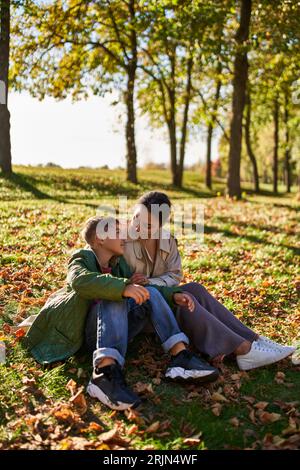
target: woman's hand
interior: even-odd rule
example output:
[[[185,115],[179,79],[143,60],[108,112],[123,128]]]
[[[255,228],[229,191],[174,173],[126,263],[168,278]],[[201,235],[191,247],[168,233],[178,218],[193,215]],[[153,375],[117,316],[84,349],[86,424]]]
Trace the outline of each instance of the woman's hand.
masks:
[[[188,308],[190,312],[194,311],[195,306],[194,301],[190,295],[186,293],[176,293],[174,294],[173,295],[173,300],[175,304],[181,306],[186,307]]]
[[[142,286],[135,284],[128,284],[125,288],[122,295],[125,297],[133,298],[137,304],[141,304],[143,303],[150,298],[150,295],[149,291]]]
[[[149,283],[147,276],[143,275],[145,274],[138,273],[134,273],[130,279],[129,280],[131,284],[134,284],[145,285]]]

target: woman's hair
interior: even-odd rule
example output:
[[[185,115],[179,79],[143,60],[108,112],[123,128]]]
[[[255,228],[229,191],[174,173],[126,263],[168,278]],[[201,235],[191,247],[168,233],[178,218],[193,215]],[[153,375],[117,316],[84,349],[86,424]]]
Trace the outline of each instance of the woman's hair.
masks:
[[[169,217],[171,205],[171,202],[169,198],[165,193],[157,191],[151,191],[146,193],[139,198],[137,203],[143,205],[148,211],[151,215],[152,205],[155,205],[160,207],[163,205],[167,205],[169,209],[168,211],[164,211],[164,212],[159,211],[159,221],[160,225],[163,225]]]
[[[101,224],[101,228],[106,232],[108,231],[109,225],[110,224],[118,224],[119,222],[118,220],[112,217],[93,216],[95,217],[93,217],[89,218],[85,223],[84,227],[81,233],[82,236],[88,245],[91,245],[96,236],[98,224]]]
[[[164,193],[157,191],[151,191],[142,195],[138,200],[138,204],[142,204],[149,210],[147,211],[151,211],[151,205],[154,204],[158,205],[167,204],[170,208],[171,206],[171,202],[168,196]]]

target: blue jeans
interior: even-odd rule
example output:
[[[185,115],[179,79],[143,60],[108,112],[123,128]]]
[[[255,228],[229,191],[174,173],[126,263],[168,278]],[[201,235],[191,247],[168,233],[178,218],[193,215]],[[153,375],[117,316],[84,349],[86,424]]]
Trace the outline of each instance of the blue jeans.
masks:
[[[88,314],[86,325],[86,342],[89,349],[93,348],[93,363],[94,367],[102,358],[109,357],[114,359],[123,367],[124,365],[128,342],[142,331],[149,318],[154,328],[166,353],[177,343],[180,342],[189,343],[187,336],[181,332],[174,315],[168,304],[160,293],[155,287],[146,287],[150,294],[150,299],[142,305],[136,304],[134,300],[130,298],[120,302],[116,302],[103,300],[96,303],[92,306]]]

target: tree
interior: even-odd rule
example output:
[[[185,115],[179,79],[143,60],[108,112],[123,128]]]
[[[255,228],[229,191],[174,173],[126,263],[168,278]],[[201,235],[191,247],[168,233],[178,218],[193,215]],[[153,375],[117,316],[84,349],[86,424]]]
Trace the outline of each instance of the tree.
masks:
[[[258,172],[257,161],[252,147],[251,138],[251,92],[249,84],[248,85],[246,95],[246,112],[244,130],[245,128],[245,141],[248,155],[250,159],[253,169],[254,188],[257,193],[259,192],[259,177]]]
[[[170,148],[170,165],[172,177],[172,183],[178,187],[182,187],[183,170],[188,127],[189,111],[192,98],[192,76],[195,58],[195,13],[192,8],[188,9],[184,3],[179,7],[175,8],[172,3],[163,0],[158,2],[148,2],[150,25],[143,37],[143,57],[140,67],[144,74],[140,77],[138,98],[141,110],[150,117],[151,124],[158,127],[163,125],[167,126]]]
[[[274,98],[273,111],[274,133],[274,139],[273,162],[273,191],[276,195],[278,192],[278,159],[279,137],[279,115],[280,107],[278,94],[276,94]]]
[[[44,3],[31,0],[25,9],[18,14],[14,25],[14,45],[13,58],[14,64],[11,76],[13,85],[17,90],[26,89],[42,100],[47,94],[61,100],[70,94],[74,100],[87,97],[89,92],[102,96],[113,89],[118,89],[125,104],[127,120],[125,128],[127,152],[127,180],[137,184],[137,155],[135,133],[135,89],[138,60],[138,29],[143,23],[143,13],[138,0],[119,1],[115,0],[54,0]]]
[[[178,187],[182,187],[186,145],[191,124],[190,114],[198,93],[199,83],[199,72],[203,50],[217,46],[213,41],[215,30],[219,28],[218,23],[220,12],[225,10],[221,4],[208,4],[204,1],[184,2],[162,0],[147,2],[150,13],[149,17],[151,21],[144,37],[143,60],[140,66],[144,72],[139,86],[139,101],[142,111],[150,117],[151,124],[155,126],[166,126],[170,147],[170,165],[172,177],[172,183]]]
[[[233,91],[232,104],[232,118],[230,128],[229,170],[227,185],[229,197],[241,198],[240,171],[242,136],[242,122],[245,103],[248,73],[247,47],[246,43],[249,37],[252,0],[240,0],[241,7],[239,27],[235,38],[237,47],[236,52],[234,66]]]
[[[12,173],[11,153],[10,130],[10,115],[7,104],[8,96],[8,82],[9,60],[10,38],[10,0],[1,0],[0,3],[0,79],[0,165],[4,174],[9,175]]]
[[[295,110],[291,98],[293,84],[299,76],[299,21],[300,7],[299,3],[282,0],[275,3],[269,0],[264,0],[257,5],[253,15],[251,62],[249,78],[249,87],[251,87],[251,128],[256,130],[256,143],[267,128],[272,132],[273,141],[271,149],[264,137],[264,154],[261,159],[264,174],[270,173],[266,167],[269,153],[272,157],[271,166],[274,193],[278,192],[278,180],[282,175],[280,169],[284,169],[288,192],[291,185],[292,136],[296,130],[298,124],[295,118]],[[284,111],[283,116],[280,111],[282,107]],[[257,149],[255,153],[259,156]]]

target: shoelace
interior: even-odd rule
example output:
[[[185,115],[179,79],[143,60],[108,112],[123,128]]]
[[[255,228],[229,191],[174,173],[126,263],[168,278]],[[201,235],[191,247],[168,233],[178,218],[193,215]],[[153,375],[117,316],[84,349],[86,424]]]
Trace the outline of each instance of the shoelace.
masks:
[[[185,349],[186,350],[181,351],[179,354],[187,359],[191,359],[193,356],[193,352],[192,354],[189,350]]]
[[[115,367],[111,367],[113,368],[110,368],[104,372],[107,377],[115,382],[122,388],[126,388],[127,386],[127,384],[124,377],[122,372],[119,368]],[[97,370],[96,368],[96,372],[97,374]]]
[[[264,347],[259,344],[256,341],[254,346],[256,350],[266,352],[274,352],[274,350],[273,349],[268,347]]]

